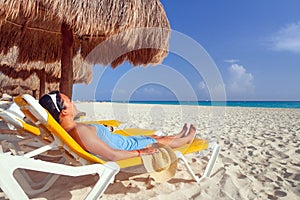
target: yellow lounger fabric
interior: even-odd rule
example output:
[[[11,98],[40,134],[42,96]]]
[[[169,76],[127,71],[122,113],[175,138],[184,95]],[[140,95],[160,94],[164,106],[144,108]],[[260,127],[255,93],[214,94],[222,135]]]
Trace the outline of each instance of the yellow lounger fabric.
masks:
[[[30,133],[38,136],[39,134],[40,136],[40,132],[39,128],[36,127],[26,123],[23,121],[19,121],[22,123],[24,131],[26,131]]]
[[[154,130],[147,129],[133,128],[130,128],[126,129],[119,129],[114,131],[113,133],[118,134],[120,134],[124,136],[131,136],[144,135],[148,136],[150,135],[154,135],[156,131]]]
[[[117,120],[99,120],[95,121],[84,121],[79,123],[92,124],[102,124],[108,126],[118,127],[119,125],[123,123],[124,122],[121,122]]]

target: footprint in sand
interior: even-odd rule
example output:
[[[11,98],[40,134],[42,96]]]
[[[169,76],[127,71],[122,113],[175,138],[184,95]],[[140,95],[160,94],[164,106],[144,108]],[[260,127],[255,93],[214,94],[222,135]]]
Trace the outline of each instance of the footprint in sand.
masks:
[[[274,193],[275,196],[279,197],[283,197],[287,196],[287,193],[283,191],[279,190],[276,190]]]
[[[294,178],[293,179],[293,180],[300,181],[300,174],[296,174]]]

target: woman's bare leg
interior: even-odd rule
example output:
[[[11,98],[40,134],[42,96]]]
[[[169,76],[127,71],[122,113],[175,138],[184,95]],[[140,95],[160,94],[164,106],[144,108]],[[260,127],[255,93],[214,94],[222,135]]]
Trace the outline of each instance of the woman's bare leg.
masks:
[[[194,140],[196,133],[196,127],[194,125],[190,125],[190,128],[188,134],[184,137],[177,138],[165,136],[165,137],[158,138],[156,139],[158,143],[162,143],[163,144],[168,145],[172,148],[177,148],[183,146],[183,145],[192,143],[193,139]]]

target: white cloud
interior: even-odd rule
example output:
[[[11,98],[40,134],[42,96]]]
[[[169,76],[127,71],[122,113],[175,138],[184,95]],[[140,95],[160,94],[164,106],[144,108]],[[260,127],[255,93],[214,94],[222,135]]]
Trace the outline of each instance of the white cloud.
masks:
[[[237,59],[227,59],[229,60],[224,60],[224,62],[229,63],[233,63],[231,64],[236,63],[240,61]]]
[[[209,100],[218,101],[224,101],[226,100],[225,87],[226,85],[224,83],[220,84],[214,84],[209,88],[205,82],[203,81],[202,81],[198,83],[198,87],[200,91],[201,95],[199,97],[203,99],[204,98],[212,98]]]
[[[229,69],[229,81],[227,85],[227,88],[228,96],[235,98],[249,97],[254,91],[253,76],[251,73],[247,72],[245,68],[241,65],[236,64],[232,64],[230,68]]]
[[[140,88],[140,89],[136,91],[141,94],[151,95],[158,96],[163,94],[164,93],[161,89],[163,88],[156,87],[149,85],[148,86]]]
[[[167,88],[161,85],[151,84],[147,84],[143,86],[139,88],[138,88],[132,93],[132,97],[130,97],[134,100],[146,99],[151,100],[165,100],[174,98],[176,95],[176,93],[171,93],[173,92],[169,89],[171,88]]]
[[[210,95],[209,96],[209,92],[206,84],[204,81],[200,81],[197,86],[198,86],[199,91],[198,96],[198,98],[203,99],[208,99]]]
[[[198,85],[199,89],[202,90],[207,90],[207,87],[204,81],[201,81]]]
[[[288,51],[296,53],[300,53],[300,20],[299,22],[290,24],[278,31],[272,38],[272,49],[280,51]]]

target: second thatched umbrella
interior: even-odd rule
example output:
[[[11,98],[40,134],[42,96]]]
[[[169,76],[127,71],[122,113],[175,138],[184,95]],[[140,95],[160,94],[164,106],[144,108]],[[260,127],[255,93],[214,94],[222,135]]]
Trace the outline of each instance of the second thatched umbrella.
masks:
[[[0,74],[0,92],[3,94],[7,94],[11,96],[16,96],[22,94],[29,94],[35,97],[36,99],[40,95],[39,88],[39,80],[38,75],[34,74],[30,76],[26,79],[24,80],[20,78],[16,78],[16,79],[10,77],[3,74]],[[49,91],[56,90],[60,87],[58,83],[47,83],[45,87],[45,91],[47,92]]]
[[[27,86],[33,90],[39,90],[39,96],[45,94],[46,90],[46,83],[56,83],[56,89],[59,89],[59,82],[61,78],[61,67],[60,62],[49,63],[47,64],[41,61],[24,63],[17,63],[18,52],[18,48],[14,47],[9,51],[6,55],[0,54],[0,71],[11,78],[16,80],[15,82],[10,80],[8,86],[18,85],[18,83],[22,83],[21,78],[24,82],[26,79],[28,84],[28,82],[32,83]],[[85,62],[78,53],[73,60],[73,83],[83,83],[87,84],[91,81],[92,77],[92,65]],[[5,83],[5,81],[0,80],[1,82]],[[0,85],[3,87],[3,84]],[[36,87],[39,86],[39,88]]]
[[[134,65],[156,64],[162,62],[163,58],[167,55],[169,34],[170,26],[163,8],[161,4],[158,0],[105,0],[76,1],[68,0],[27,0],[26,5],[22,0],[0,1],[0,49],[5,55],[12,47],[17,46],[19,50],[18,63],[25,63],[35,61],[41,61],[48,63],[59,61],[61,62],[61,73],[60,90],[70,96],[72,93],[72,58],[79,52],[84,59],[97,45],[106,40],[110,39],[113,44],[107,48],[102,49],[102,53],[110,56],[109,59],[105,56],[101,55],[96,58],[87,60],[93,64],[97,63],[106,64],[110,64],[115,67],[125,61],[129,61]],[[135,31],[135,29],[154,28],[156,31]],[[117,51],[123,49],[120,53],[113,56],[109,52]]]

